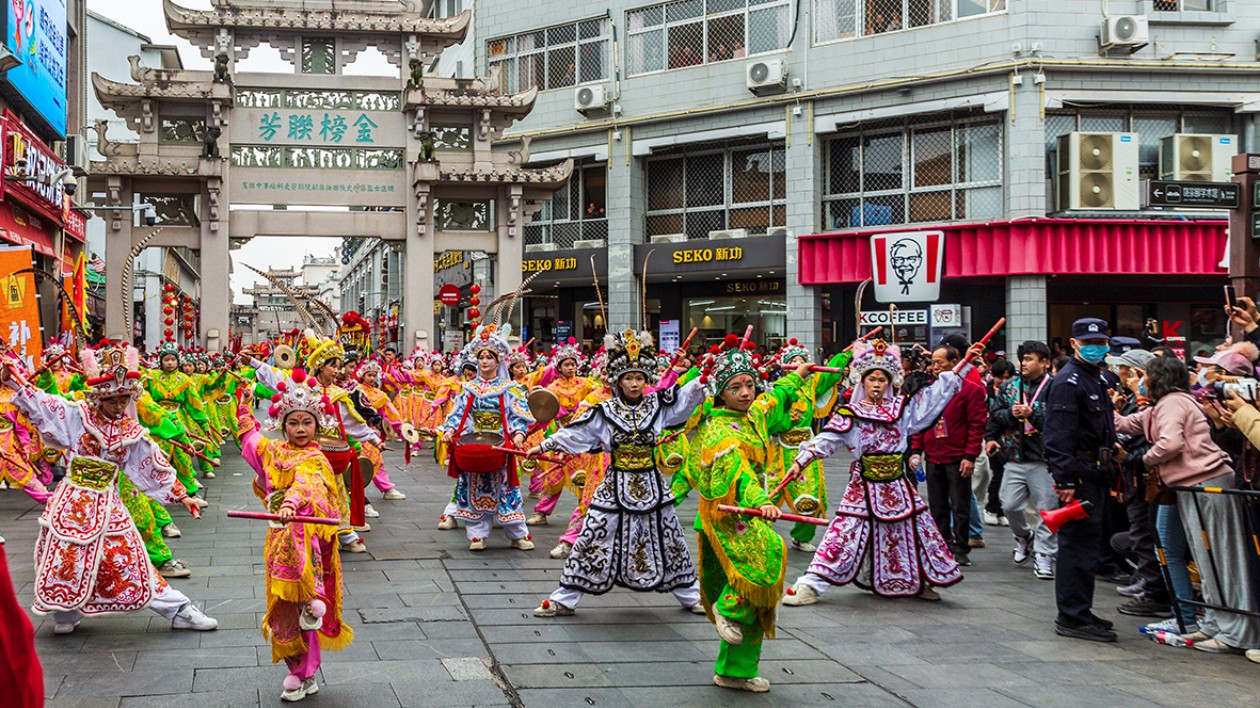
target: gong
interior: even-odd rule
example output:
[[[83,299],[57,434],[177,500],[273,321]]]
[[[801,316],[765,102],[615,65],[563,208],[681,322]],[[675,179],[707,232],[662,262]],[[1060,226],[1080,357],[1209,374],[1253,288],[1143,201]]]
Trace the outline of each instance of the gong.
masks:
[[[458,438],[457,445],[478,445],[503,446],[505,442],[504,436],[500,433],[486,432],[473,432],[462,436]]]
[[[547,423],[555,419],[560,409],[560,403],[557,396],[547,388],[537,387],[529,392],[527,399],[528,406],[535,421],[541,423]]]
[[[375,474],[375,469],[372,463],[368,458],[360,456],[357,460],[365,489],[370,484]],[[351,488],[352,480],[352,468],[348,467],[342,474],[344,483],[347,489]]]

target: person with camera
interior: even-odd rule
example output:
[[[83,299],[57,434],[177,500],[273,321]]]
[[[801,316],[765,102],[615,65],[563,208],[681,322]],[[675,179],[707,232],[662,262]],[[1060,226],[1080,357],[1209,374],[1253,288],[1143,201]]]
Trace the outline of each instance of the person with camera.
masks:
[[[1092,611],[1096,575],[1102,543],[1103,505],[1113,478],[1112,457],[1117,441],[1108,386],[1101,367],[1109,351],[1108,322],[1095,318],[1083,318],[1073,323],[1071,343],[1074,355],[1062,367],[1049,386],[1043,437],[1049,468],[1059,500],[1065,505],[1077,500],[1090,503],[1093,509],[1087,517],[1064,525],[1059,532],[1058,566],[1055,578],[1058,615],[1055,622],[1056,633],[1061,636],[1101,642],[1114,642],[1117,638],[1112,623],[1096,616]]]
[[[1130,416],[1116,416],[1117,431],[1127,434],[1145,434],[1152,447],[1141,459],[1148,469],[1157,469],[1159,482],[1166,486],[1188,486],[1223,490],[1236,488],[1228,455],[1212,441],[1207,417],[1190,392],[1190,375],[1181,360],[1161,357],[1151,362],[1147,372],[1147,391],[1153,406]],[[1249,547],[1241,502],[1233,496],[1217,493],[1179,493],[1176,499],[1190,547],[1199,564],[1203,597],[1208,604],[1254,612],[1260,608],[1248,564]],[[1260,647],[1260,620],[1233,612],[1208,611],[1200,622],[1198,631],[1190,635],[1195,649],[1213,653],[1236,653]],[[1227,403],[1232,408],[1237,407],[1244,419],[1250,414],[1244,411],[1249,405],[1234,393]]]

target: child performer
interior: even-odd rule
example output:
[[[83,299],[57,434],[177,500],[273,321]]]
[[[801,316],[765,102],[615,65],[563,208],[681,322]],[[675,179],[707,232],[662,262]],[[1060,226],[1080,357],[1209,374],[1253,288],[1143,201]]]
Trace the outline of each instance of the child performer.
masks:
[[[267,610],[262,623],[262,633],[272,644],[272,663],[284,659],[290,672],[283,682],[282,701],[295,702],[319,691],[315,676],[321,662],[321,650],[341,650],[353,642],[353,630],[342,622],[342,579],[337,543],[338,526],[291,522],[295,515],[340,518],[340,492],[330,463],[315,440],[319,429],[336,426],[334,404],[322,401],[322,391],[309,385],[305,372],[297,369],[289,381],[278,381],[279,395],[269,408],[269,428],[283,430],[283,441],[262,438],[252,412],[253,394],[244,388],[237,413],[243,457],[255,471],[254,492],[281,521],[270,525],[265,545]]]

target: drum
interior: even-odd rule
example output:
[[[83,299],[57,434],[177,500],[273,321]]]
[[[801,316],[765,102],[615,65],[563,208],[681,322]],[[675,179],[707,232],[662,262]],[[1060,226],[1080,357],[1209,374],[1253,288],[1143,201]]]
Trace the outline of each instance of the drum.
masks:
[[[574,487],[581,489],[585,486],[587,475],[587,471],[579,469],[574,471],[570,476],[570,480]]]
[[[507,454],[492,448],[504,446],[504,437],[498,433],[476,432],[461,436],[452,447],[455,467],[461,472],[478,473],[490,473],[498,471],[506,464]]]
[[[529,392],[527,399],[528,406],[535,421],[541,423],[547,423],[553,420],[559,412],[560,404],[557,396],[547,388],[536,387]]]
[[[807,494],[803,494],[794,499],[793,506],[797,512],[802,515],[814,515],[819,509],[821,505],[820,501],[817,497]]]

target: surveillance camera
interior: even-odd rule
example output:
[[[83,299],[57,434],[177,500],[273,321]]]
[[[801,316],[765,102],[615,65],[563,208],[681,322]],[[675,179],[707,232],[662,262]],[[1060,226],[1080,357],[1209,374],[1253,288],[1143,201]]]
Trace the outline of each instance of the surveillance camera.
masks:
[[[74,195],[77,189],[77,181],[67,181],[64,185],[64,190],[65,194],[72,196]]]
[[[144,210],[144,221],[145,225],[151,227],[156,225],[157,221],[156,208],[152,205],[145,205]]]

